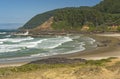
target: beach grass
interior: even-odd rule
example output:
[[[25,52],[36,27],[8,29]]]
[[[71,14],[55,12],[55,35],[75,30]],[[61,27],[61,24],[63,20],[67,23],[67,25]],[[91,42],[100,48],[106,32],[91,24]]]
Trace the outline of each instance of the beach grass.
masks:
[[[99,47],[100,50],[94,50],[87,53],[88,52],[84,53],[83,52],[83,57],[85,53],[86,55],[86,57],[91,57],[89,56],[93,57],[93,59],[100,56],[101,60],[87,60],[83,63],[75,63],[67,64],[69,63],[60,64],[62,63],[48,64],[36,64],[30,63],[32,64],[27,64],[17,67],[12,67],[0,68],[0,79],[16,79],[18,76],[19,78],[17,79],[36,79],[36,78],[28,78],[27,74],[28,75],[30,75],[32,73],[31,77],[37,76],[41,78],[39,78],[37,79],[57,79],[55,78],[57,77],[52,78],[51,76],[52,75],[56,75],[53,73],[56,73],[57,75],[58,76],[62,76],[59,74],[64,74],[62,73],[67,72],[68,76],[66,78],[67,79],[69,78],[70,79],[91,79],[89,78],[87,78],[88,75],[92,79],[97,79],[95,78],[100,79],[100,78],[102,79],[101,76],[103,76],[103,78],[104,79],[110,79],[109,77],[113,78],[114,79],[118,79],[111,76],[114,75],[116,76],[115,72],[120,69],[119,66],[120,68],[120,63],[119,61],[114,64],[109,66],[108,63],[111,63],[113,59],[118,59],[115,57],[111,57],[106,59],[102,59],[104,58],[104,56],[108,55],[113,56],[116,52],[117,51],[113,51],[111,50],[115,49],[119,47],[118,45],[119,41],[117,38],[111,38],[112,42],[106,47],[105,48]],[[80,53],[74,54],[75,55],[70,55],[70,57],[66,55],[66,57],[71,58],[73,57],[78,58],[82,58],[79,56],[82,56],[80,51]],[[85,75],[83,76],[87,76],[85,78],[72,78],[73,77],[71,76],[75,76],[79,77],[83,75],[84,72]],[[100,41],[102,41],[110,39],[109,37],[103,39],[103,38],[98,36]],[[36,75],[37,73],[40,74],[41,74],[44,76]],[[98,73],[97,77],[93,78],[97,73]],[[70,74],[72,73],[74,75],[70,76]],[[108,75],[109,76],[105,75],[104,77],[104,73],[105,74],[108,74]],[[62,79],[60,78],[66,79],[62,77],[59,78]],[[50,77],[48,78],[47,77],[48,75]],[[47,74],[47,76],[45,75],[43,74]],[[43,78],[41,77],[45,77],[46,78]],[[116,74],[120,74],[120,73],[118,73]],[[107,55],[106,53],[107,51]],[[69,71],[70,73],[68,73]],[[108,73],[110,73],[109,75]],[[49,75],[50,73],[51,75]],[[107,76],[108,77],[106,77],[105,76]],[[72,77],[70,78],[68,77]],[[92,56],[93,55],[95,56]],[[25,74],[27,75],[24,75]],[[90,74],[92,75],[89,75]],[[23,76],[20,76],[21,75]],[[24,77],[26,78],[23,78]]]
[[[120,61],[119,61],[114,64],[110,66],[107,64],[110,63],[114,60],[119,59],[115,57],[111,57],[107,59],[95,60],[88,60],[84,63],[79,63],[67,64],[69,63],[65,64],[58,64],[60,63],[54,64],[28,64],[18,67],[14,67],[0,68],[0,79],[62,79],[60,78],[64,79],[116,79],[120,77],[119,75],[120,73],[119,71],[116,75],[116,71],[120,70]],[[83,77],[84,75],[84,78]]]
[[[69,67],[75,68],[73,67],[80,67],[95,66],[101,66],[99,67],[106,66],[104,65],[108,62],[112,62],[110,61],[116,57],[110,57],[112,58],[97,60],[88,60],[84,63],[80,63],[66,64],[27,64],[22,66],[16,67],[12,67],[0,68],[0,75],[3,76],[10,75],[15,73],[26,72],[24,73],[38,70],[50,69],[59,68],[68,68],[66,67],[70,68]]]
[[[86,63],[86,65],[90,65],[101,66],[105,66],[107,64],[105,63],[111,62],[112,59],[117,59],[117,57],[110,57],[106,59],[96,60],[88,60]]]

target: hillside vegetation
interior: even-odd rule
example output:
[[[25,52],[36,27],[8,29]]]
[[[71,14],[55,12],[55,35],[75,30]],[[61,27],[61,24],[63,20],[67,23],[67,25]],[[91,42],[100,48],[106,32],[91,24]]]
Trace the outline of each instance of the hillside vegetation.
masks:
[[[55,10],[51,11],[50,11],[40,14],[39,14],[35,16],[30,20],[22,27],[19,29],[31,29],[35,28],[40,25],[46,21],[52,16],[54,16],[54,14]]]
[[[85,26],[89,26],[89,31],[96,31],[94,30],[106,31],[110,30],[113,31],[115,30],[120,31],[120,7],[119,3],[120,5],[120,0],[104,0],[102,1],[98,4],[92,7],[85,6],[79,7],[71,7],[59,9],[54,10],[50,11],[40,14],[39,14],[34,17],[29,21],[22,27],[19,29],[32,29],[38,27],[48,20],[48,19],[52,17],[54,18],[52,23],[51,26],[53,29],[51,30],[73,30],[77,31],[75,30],[81,31],[81,29]],[[116,28],[113,27],[113,28],[109,26],[116,26]]]

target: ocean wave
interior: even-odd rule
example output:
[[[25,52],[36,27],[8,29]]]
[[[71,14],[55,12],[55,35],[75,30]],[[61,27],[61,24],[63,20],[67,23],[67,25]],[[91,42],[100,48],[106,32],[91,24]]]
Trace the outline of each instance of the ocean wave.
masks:
[[[16,37],[12,38],[12,37],[9,38],[7,37],[3,39],[0,39],[0,50],[1,56],[4,55],[5,55],[7,56],[4,56],[8,58],[7,60],[10,61],[8,60],[13,60],[13,61],[17,59],[17,60],[22,59],[20,60],[28,59],[28,60],[33,58],[49,56],[61,54],[66,54],[82,51],[86,49],[88,48],[86,47],[92,46],[92,43],[96,41],[95,40],[91,38],[82,36],[83,37],[79,36],[60,36],[56,37],[47,37],[43,38],[45,37],[40,38],[39,36],[39,38],[25,37],[20,38]],[[12,56],[13,54],[13,56],[14,57],[10,58],[9,59],[9,55]],[[29,54],[24,54],[25,52]],[[17,53],[22,53],[20,54]],[[1,62],[1,58],[0,60]],[[86,46],[87,45],[89,46]],[[39,50],[41,51],[38,51]],[[6,54],[9,54],[7,55]],[[19,57],[16,57],[17,56]]]
[[[6,34],[6,32],[0,32],[1,36],[3,34]]]
[[[38,53],[40,54],[34,54],[29,56],[33,58],[36,57],[40,57],[51,56],[45,53]]]
[[[93,45],[95,41],[96,43],[96,40],[92,38],[88,37],[84,37],[83,40],[88,43],[92,45],[92,43]]]
[[[7,36],[4,36],[8,38],[12,36],[10,35],[6,35]]]
[[[26,37],[28,38],[10,38],[0,39],[0,53],[9,52],[13,52],[17,51],[31,48],[44,49],[53,49],[61,45],[66,42],[72,41],[73,40],[69,37],[63,37],[51,38],[41,39],[36,41],[32,39],[35,39],[31,37]],[[19,42],[21,43],[13,44],[2,44],[5,42],[16,42],[14,43]],[[32,40],[33,41],[28,41],[28,40]],[[26,42],[21,42],[24,41]]]
[[[21,50],[21,49],[15,46],[7,45],[0,45],[0,53],[10,52],[14,52],[20,50]]]
[[[92,44],[95,42],[96,42],[96,40],[92,38],[88,37],[89,43]]]
[[[19,44],[21,45],[28,48],[37,48],[37,45],[41,43],[46,40],[48,39],[42,39],[37,41],[24,43]]]
[[[74,39],[78,39],[82,36],[75,36],[71,37]]]
[[[0,53],[9,52],[13,52],[21,50],[28,48],[36,48],[38,44],[47,39],[43,39],[35,42],[30,42],[17,44],[4,44],[0,45]]]
[[[31,37],[28,37],[24,38],[8,38],[0,39],[0,42],[11,42],[15,43],[25,41],[31,40],[35,39]]]
[[[0,44],[3,44],[3,42],[0,42]]]
[[[80,46],[75,48],[76,49],[65,52],[61,52],[60,51],[58,52],[54,52],[56,51],[49,53],[45,53],[33,54],[29,56],[33,58],[36,57],[42,57],[55,55],[64,54],[68,54],[77,52],[84,51],[86,48],[82,45],[84,45],[83,41]]]
[[[14,61],[12,62],[17,61],[23,61],[21,60],[25,61],[23,60],[33,58],[29,56],[25,56],[23,57],[18,57],[8,58],[4,58],[0,59],[0,62],[4,62],[2,63],[6,62],[4,63],[8,62],[12,61],[10,62]]]
[[[45,41],[41,43],[42,44],[38,46],[38,48],[45,49],[53,49],[63,44],[63,43],[72,41],[73,40],[69,37],[59,37],[57,38],[52,38],[48,39]]]

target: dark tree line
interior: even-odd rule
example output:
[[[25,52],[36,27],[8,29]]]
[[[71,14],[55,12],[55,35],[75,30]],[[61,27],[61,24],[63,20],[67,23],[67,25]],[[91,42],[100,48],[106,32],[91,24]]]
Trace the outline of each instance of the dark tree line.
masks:
[[[72,28],[77,27],[81,27],[86,24],[90,25],[92,28],[92,26],[96,27],[100,27],[103,26],[101,27],[112,26],[114,25],[119,26],[120,24],[120,0],[104,0],[102,1],[98,4],[96,6],[90,7],[81,7],[73,8],[75,7],[70,8],[66,8],[60,9],[57,11],[56,12],[54,16],[54,22],[56,22],[52,25],[56,28],[59,27],[57,28],[61,27],[58,25],[63,25],[63,21],[64,22],[64,26],[68,27],[70,27],[66,29],[71,29],[72,26]]]
[[[101,24],[103,24],[104,20],[103,15],[102,13],[95,9],[89,8],[63,8],[65,9],[61,9],[57,11],[56,12],[54,18],[55,23],[58,23],[59,25],[59,22],[66,22],[66,26],[73,27],[74,28],[75,27],[79,27],[77,26],[81,27],[87,23],[89,22],[93,24],[93,26],[97,26]]]
[[[40,14],[39,14],[34,17],[23,26],[22,29],[31,29],[36,27],[40,25],[46,21],[51,17],[53,16],[54,17],[54,21],[52,25],[53,28],[56,29],[60,30],[63,29],[67,30],[72,29],[78,29],[82,28],[82,26],[86,25],[86,24],[90,26],[91,27],[103,27],[115,25],[119,26],[120,24],[120,0],[104,0],[102,1],[98,4],[92,7],[85,6],[79,7],[73,7],[58,9],[50,11]]]

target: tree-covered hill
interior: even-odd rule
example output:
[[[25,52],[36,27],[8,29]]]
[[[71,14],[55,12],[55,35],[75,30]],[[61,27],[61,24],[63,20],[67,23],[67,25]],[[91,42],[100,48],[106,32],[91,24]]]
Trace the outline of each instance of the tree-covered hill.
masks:
[[[93,7],[95,8],[101,11],[101,12],[114,13],[120,13],[120,0],[104,0],[102,1],[97,5]]]
[[[39,14],[35,16],[31,19],[22,27],[19,29],[31,29],[35,28],[40,25],[46,21],[51,17],[54,15],[55,11],[54,9],[53,11],[49,11],[41,14]]]
[[[29,21],[22,27],[20,28],[23,29],[31,29],[35,28],[39,26],[49,19],[51,17],[53,17],[54,18],[53,23],[51,26],[54,30],[76,30],[80,29],[84,26],[86,25],[92,28],[99,27],[103,27],[105,28],[107,26],[114,26],[112,25],[119,26],[120,24],[120,0],[104,0],[102,1],[98,4],[92,7],[85,6],[79,7],[71,7],[59,9],[54,10],[50,11],[40,14],[39,14],[34,17]]]
[[[69,29],[82,28],[83,25],[88,24],[92,26],[97,26],[103,23],[104,20],[103,15],[102,13],[97,10],[96,9],[79,7],[80,8],[68,8],[60,9],[57,11],[56,12],[54,18],[53,28],[61,29],[65,29],[65,30]]]

